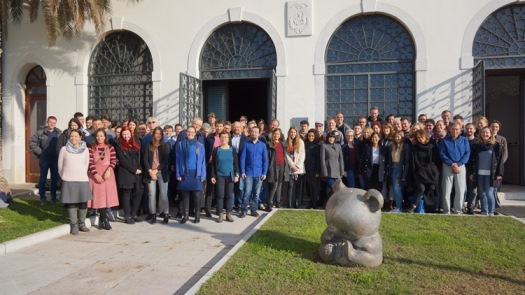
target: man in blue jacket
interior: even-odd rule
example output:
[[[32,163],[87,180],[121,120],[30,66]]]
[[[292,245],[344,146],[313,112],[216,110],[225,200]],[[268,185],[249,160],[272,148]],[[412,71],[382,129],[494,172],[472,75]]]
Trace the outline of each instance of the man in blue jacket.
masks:
[[[241,176],[244,181],[244,191],[241,210],[239,217],[242,218],[247,214],[247,208],[249,202],[251,206],[251,215],[255,217],[260,216],[257,212],[259,195],[260,195],[263,182],[265,180],[268,169],[268,158],[266,144],[260,141],[259,140],[260,129],[256,126],[251,128],[250,133],[251,140],[247,140],[241,150],[240,159],[240,166]]]
[[[465,137],[461,136],[461,124],[457,123],[450,123],[450,134],[439,142],[440,157],[443,162],[442,170],[443,212],[445,214],[455,213],[461,215],[466,187],[466,170],[465,165],[468,161],[470,156],[470,146],[468,141]],[[455,192],[453,210],[450,207],[450,196],[453,184],[455,188]]]

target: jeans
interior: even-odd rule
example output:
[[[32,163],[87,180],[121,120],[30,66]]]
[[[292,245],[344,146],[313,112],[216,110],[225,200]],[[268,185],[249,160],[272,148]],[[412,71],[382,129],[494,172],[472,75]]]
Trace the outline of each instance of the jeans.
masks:
[[[151,215],[156,213],[156,183],[158,182],[160,191],[159,196],[159,209],[160,213],[169,214],[169,202],[167,192],[168,186],[168,182],[164,182],[161,171],[157,172],[157,180],[152,180],[148,183],[149,201],[149,207]]]
[[[40,200],[45,201],[46,197],[45,192],[46,192],[45,185],[47,178],[48,170],[50,170],[51,178],[50,191],[52,200],[54,201],[57,200],[57,193],[56,195],[57,187],[57,183],[59,175],[58,172],[58,160],[54,159],[40,159],[39,162],[40,172],[40,176],[38,185]]]
[[[216,186],[216,195],[217,193],[216,205],[217,213],[222,215],[224,204],[224,199],[226,199],[226,212],[231,214],[232,208],[232,204],[231,199],[233,188],[233,182],[230,176],[219,176],[215,178],[217,179]]]
[[[396,207],[396,208],[401,210],[403,207],[402,208],[403,198],[403,189],[399,182],[400,174],[399,176],[400,169],[400,165],[398,164],[392,164],[391,167],[391,173],[392,177],[391,179],[394,196]]]
[[[346,170],[347,177],[347,186],[350,188],[355,188],[356,181],[356,169],[354,168],[350,168],[352,169]]]
[[[240,177],[239,176],[239,181],[234,185],[235,195],[233,202],[234,202],[234,206],[236,206],[241,207],[244,201],[244,194],[245,180]]]
[[[244,185],[245,185],[243,202],[242,203],[242,210],[246,215],[247,211],[248,203],[250,203],[251,207],[251,212],[254,213],[258,210],[258,202],[263,182],[260,176],[252,177],[246,176]]]
[[[480,197],[481,201],[482,214],[485,215],[490,214],[494,214],[495,206],[494,192],[494,188],[490,186],[490,175],[478,175],[478,193]]]
[[[332,194],[332,187],[335,183],[337,180],[337,178],[325,178],[326,184],[326,196],[327,196],[325,201],[326,203]]]
[[[450,197],[453,184],[455,188],[454,205],[453,203],[454,212],[451,213],[462,214],[462,210],[465,190],[466,190],[466,170],[464,165],[460,167],[460,172],[456,174],[452,172],[451,167],[443,163],[442,170],[442,181],[443,214],[451,214]]]

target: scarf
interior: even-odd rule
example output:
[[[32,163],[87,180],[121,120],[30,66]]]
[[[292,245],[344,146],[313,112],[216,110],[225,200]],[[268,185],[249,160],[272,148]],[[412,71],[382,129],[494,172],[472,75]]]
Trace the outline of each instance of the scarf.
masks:
[[[67,141],[66,146],[67,153],[68,152],[74,154],[79,154],[84,152],[84,151],[87,147],[85,142],[84,141],[80,141],[78,147],[74,146],[70,141]]]
[[[489,151],[487,150],[492,150],[494,146],[492,143],[488,142],[479,142],[476,144],[476,148],[478,152]]]
[[[191,146],[195,146],[196,148],[196,154],[198,159],[199,149],[197,143],[197,139],[195,138],[191,139],[187,139],[182,142],[185,144],[185,150],[184,148],[185,153],[184,158],[184,166],[187,167],[187,161]]]

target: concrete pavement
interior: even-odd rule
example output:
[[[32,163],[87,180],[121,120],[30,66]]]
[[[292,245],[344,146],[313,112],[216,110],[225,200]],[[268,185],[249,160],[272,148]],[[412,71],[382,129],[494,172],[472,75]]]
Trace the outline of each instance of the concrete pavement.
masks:
[[[0,293],[6,294],[183,294],[189,290],[217,263],[237,244],[255,231],[269,213],[265,213],[257,218],[249,216],[241,219],[234,217],[235,222],[216,223],[216,215],[213,219],[202,218],[199,224],[188,223],[183,225],[173,219],[167,224],[158,223],[154,225],[144,222],[129,225],[121,222],[112,222],[113,229],[109,231],[99,230],[95,227],[91,227],[91,232],[73,236],[69,234],[69,225],[60,226],[49,231],[63,231],[61,236],[11,251],[0,257]]]

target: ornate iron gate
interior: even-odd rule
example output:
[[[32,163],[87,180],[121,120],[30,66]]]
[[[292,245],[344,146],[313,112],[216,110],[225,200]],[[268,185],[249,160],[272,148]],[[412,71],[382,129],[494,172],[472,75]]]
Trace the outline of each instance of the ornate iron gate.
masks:
[[[472,70],[472,122],[474,122],[481,116],[485,116],[485,73],[484,62],[483,60],[479,60]]]
[[[277,77],[275,73],[275,70],[273,70],[270,82],[271,88],[271,92],[270,90],[271,96],[271,109],[270,107],[271,114],[271,118],[268,118],[268,122],[273,119],[277,118]]]
[[[203,111],[202,96],[202,81],[194,77],[181,73],[180,74],[180,87],[179,91],[180,95],[179,97],[180,105],[180,114],[179,121],[185,128],[189,125],[196,116],[202,118]]]

